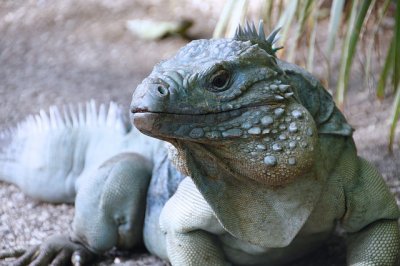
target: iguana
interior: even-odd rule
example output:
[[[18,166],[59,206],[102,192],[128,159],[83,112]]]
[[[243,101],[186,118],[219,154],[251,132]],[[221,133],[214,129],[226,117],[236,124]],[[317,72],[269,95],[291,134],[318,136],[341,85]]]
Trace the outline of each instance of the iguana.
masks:
[[[277,59],[273,45],[277,31],[266,38],[261,23],[258,32],[253,25],[239,27],[233,39],[196,40],[185,46],[172,58],[158,64],[132,94],[131,117],[134,124],[141,132],[171,144],[141,137],[149,143],[132,153],[124,153],[117,155],[83,178],[76,185],[76,210],[72,235],[53,237],[41,246],[30,250],[17,261],[22,265],[32,261],[44,265],[54,260],[59,263],[71,258],[78,265],[114,246],[131,249],[139,242],[142,230],[145,245],[150,252],[176,265],[278,265],[291,262],[311,252],[328,239],[338,223],[348,234],[347,264],[352,265],[395,265],[399,257],[400,235],[398,223],[399,209],[380,175],[372,165],[357,155],[352,136],[352,129],[335,105],[332,98],[315,78],[301,68]],[[130,143],[137,143],[139,134],[128,137]],[[143,198],[148,186],[147,205]],[[144,227],[140,216],[145,212]],[[148,148],[153,152],[143,155]],[[123,143],[116,139],[113,145]]]

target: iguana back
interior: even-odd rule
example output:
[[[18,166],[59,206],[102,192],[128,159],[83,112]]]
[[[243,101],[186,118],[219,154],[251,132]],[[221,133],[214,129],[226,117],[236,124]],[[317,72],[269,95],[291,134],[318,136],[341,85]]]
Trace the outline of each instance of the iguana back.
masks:
[[[93,100],[83,105],[65,107],[62,113],[58,107],[51,106],[48,114],[42,110],[36,115],[32,115],[28,117],[14,128],[4,131],[0,136],[0,180],[15,184],[22,189],[24,193],[36,199],[51,202],[73,202],[80,182],[106,160],[119,153],[129,151],[136,151],[150,159],[152,151],[149,138],[142,135],[125,120],[123,109],[112,101],[107,108],[103,103],[98,110]]]

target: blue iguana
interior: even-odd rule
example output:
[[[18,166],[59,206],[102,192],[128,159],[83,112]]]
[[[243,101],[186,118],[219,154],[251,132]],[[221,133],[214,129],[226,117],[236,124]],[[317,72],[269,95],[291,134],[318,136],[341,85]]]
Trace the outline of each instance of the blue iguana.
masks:
[[[276,31],[266,38],[261,23],[258,32],[252,24],[243,29],[240,25],[233,39],[196,40],[183,47],[175,56],[155,66],[151,74],[134,90],[131,107],[131,117],[135,127],[145,134],[163,141],[142,136],[133,127],[120,138],[116,136],[102,138],[100,130],[94,129],[100,140],[94,140],[91,147],[91,134],[82,134],[83,141],[67,133],[76,142],[70,143],[69,137],[59,136],[35,145],[52,146],[65,141],[75,152],[61,155],[70,159],[64,178],[74,169],[77,158],[86,152],[83,171],[75,175],[73,189],[67,189],[70,200],[76,192],[76,212],[71,236],[54,236],[41,246],[30,249],[17,260],[18,265],[24,265],[32,261],[41,265],[72,259],[75,265],[81,265],[92,257],[113,247],[133,249],[140,240],[142,232],[145,245],[150,252],[176,265],[278,265],[291,262],[311,252],[328,239],[338,223],[347,233],[348,241],[347,264],[352,265],[395,265],[399,258],[400,236],[398,221],[400,211],[381,176],[371,164],[358,156],[352,137],[352,129],[335,105],[331,97],[316,79],[298,66],[279,60],[275,55],[276,50],[273,46]],[[24,146],[17,140],[6,146],[3,151],[13,150],[13,158],[21,158],[14,167],[26,162],[26,157],[19,157]],[[115,156],[103,163],[99,160],[92,164],[89,160],[102,152],[103,143],[107,148],[104,157]],[[49,192],[43,188],[30,194],[45,197]],[[53,115],[48,124],[55,124],[59,115]],[[54,156],[50,147],[46,152]],[[9,162],[0,165],[4,169]],[[147,202],[143,199],[147,190]],[[96,154],[88,152],[95,148]]]

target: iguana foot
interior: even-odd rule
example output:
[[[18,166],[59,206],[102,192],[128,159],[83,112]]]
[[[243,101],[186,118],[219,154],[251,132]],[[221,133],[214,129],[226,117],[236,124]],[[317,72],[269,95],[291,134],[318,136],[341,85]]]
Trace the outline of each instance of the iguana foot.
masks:
[[[43,244],[31,247],[26,250],[7,251],[0,254],[0,259],[13,258],[17,258],[16,260],[10,263],[10,265],[17,266],[27,266],[25,265],[35,266],[50,265],[55,266],[68,264],[72,264],[75,266],[79,266],[84,265],[91,261],[95,258],[95,254],[90,251],[82,245],[71,241],[68,236],[60,235],[55,235],[47,239]]]

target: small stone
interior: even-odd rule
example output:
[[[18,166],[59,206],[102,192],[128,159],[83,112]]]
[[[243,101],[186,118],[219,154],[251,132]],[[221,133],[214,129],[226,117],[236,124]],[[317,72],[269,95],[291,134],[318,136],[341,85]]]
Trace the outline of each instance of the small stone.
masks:
[[[250,134],[255,135],[261,134],[261,129],[258,127],[254,127],[248,130],[249,135]]]
[[[269,156],[264,157],[264,163],[268,166],[275,166],[277,164],[277,160],[275,156],[273,156],[269,155]]]
[[[271,89],[271,90],[275,90],[279,87],[277,85],[273,84],[269,86]]]
[[[293,110],[291,113],[294,118],[299,119],[303,117],[303,115],[301,111],[297,110]]]
[[[274,143],[276,144],[273,144],[272,149],[275,151],[281,151],[282,149],[282,148],[281,144],[277,143]]]
[[[284,100],[285,98],[284,97],[279,95],[275,95],[274,98],[275,100],[280,101]]]
[[[294,133],[298,131],[297,124],[295,122],[291,122],[289,126],[289,132]]]
[[[270,116],[265,116],[261,118],[261,124],[265,126],[267,126],[273,124],[274,121],[272,117]]]
[[[280,108],[276,108],[274,111],[274,113],[276,117],[281,117],[279,116],[283,115],[285,110],[283,108],[279,107]]]
[[[241,129],[235,128],[231,129],[230,129],[226,131],[222,132],[222,136],[225,137],[238,137],[242,136],[243,133]]]
[[[312,128],[307,128],[306,134],[309,136],[312,136],[313,135],[313,131]]]
[[[286,129],[286,125],[284,124],[280,124],[279,127],[280,130],[285,130]]]
[[[194,128],[194,130],[193,128],[189,134],[190,137],[193,138],[200,138],[204,136],[204,130],[201,128]]]
[[[296,159],[294,157],[290,157],[288,160],[288,164],[291,165],[295,165],[296,163]]]
[[[301,145],[302,148],[304,148],[308,147],[308,143],[306,142],[302,142]]]

